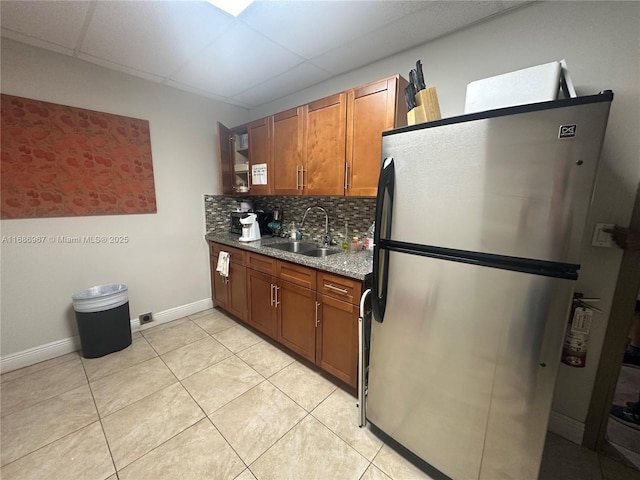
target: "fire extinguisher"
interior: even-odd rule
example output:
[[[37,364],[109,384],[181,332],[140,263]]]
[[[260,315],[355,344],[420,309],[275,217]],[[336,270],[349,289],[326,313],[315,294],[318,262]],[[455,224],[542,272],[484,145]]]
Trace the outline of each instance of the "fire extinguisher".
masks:
[[[569,366],[579,368],[584,368],[586,364],[586,360],[588,344],[588,338],[594,311],[602,311],[585,302],[596,302],[600,300],[596,298],[584,298],[582,293],[574,293],[572,302],[572,306],[564,340],[561,361]]]

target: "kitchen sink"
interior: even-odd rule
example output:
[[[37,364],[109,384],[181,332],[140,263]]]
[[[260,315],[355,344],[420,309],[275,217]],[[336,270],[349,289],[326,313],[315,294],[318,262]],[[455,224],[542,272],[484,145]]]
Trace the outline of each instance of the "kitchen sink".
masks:
[[[276,243],[278,244],[268,245],[268,247],[288,252],[296,253],[307,256],[314,257],[324,257],[342,252],[340,250],[323,247],[319,247],[315,244],[296,241],[297,242]]]
[[[291,242],[281,243],[270,245],[268,247],[284,251],[296,253],[302,253],[306,251],[312,251],[318,248],[315,244],[296,241],[297,242]]]
[[[335,254],[341,253],[341,250],[322,247],[314,247],[314,250],[306,250],[298,252],[302,255],[313,257],[324,257]]]

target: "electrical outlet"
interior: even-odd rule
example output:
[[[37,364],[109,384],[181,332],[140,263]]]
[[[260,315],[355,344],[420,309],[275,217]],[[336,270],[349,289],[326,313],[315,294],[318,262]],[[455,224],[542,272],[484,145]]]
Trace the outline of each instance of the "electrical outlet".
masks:
[[[141,325],[144,324],[149,323],[153,321],[153,316],[152,312],[148,312],[150,313],[147,313],[139,315],[139,320]]]
[[[595,224],[594,231],[592,239],[592,245],[600,247],[614,247],[616,246],[610,233],[605,232],[604,230],[612,230],[615,226],[615,224]]]

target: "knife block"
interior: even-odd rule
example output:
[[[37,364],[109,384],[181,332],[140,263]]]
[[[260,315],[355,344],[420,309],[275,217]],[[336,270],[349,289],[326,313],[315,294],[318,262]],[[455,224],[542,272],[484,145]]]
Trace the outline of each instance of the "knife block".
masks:
[[[407,121],[408,125],[427,122],[441,119],[441,116],[437,94],[435,87],[430,87],[416,93],[416,107],[407,112]]]

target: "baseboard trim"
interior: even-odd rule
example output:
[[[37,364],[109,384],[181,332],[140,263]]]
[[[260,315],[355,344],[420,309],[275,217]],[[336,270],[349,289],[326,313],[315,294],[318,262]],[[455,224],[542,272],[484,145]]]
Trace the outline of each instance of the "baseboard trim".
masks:
[[[6,373],[21,368],[25,367],[79,350],[80,350],[80,341],[79,336],[75,336],[35,347],[15,353],[0,357],[0,373]],[[141,326],[138,318],[130,320],[132,332],[143,330],[212,308],[213,304],[212,299],[208,298],[188,304],[176,307],[153,314],[154,321]]]
[[[132,332],[140,331],[190,315],[209,309],[213,308],[213,303],[211,298],[208,298],[184,305],[176,307],[157,313],[153,313],[153,321],[147,324],[141,325],[138,318],[132,319],[131,324]]]
[[[549,419],[548,430],[576,444],[581,445],[584,437],[585,424],[565,415],[564,415],[552,410]]]
[[[76,351],[80,349],[80,343],[78,335],[73,337],[64,339],[46,344],[5,356],[0,358],[0,371],[2,374],[38,363],[66,354]]]

